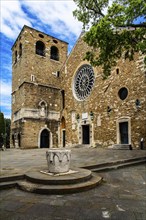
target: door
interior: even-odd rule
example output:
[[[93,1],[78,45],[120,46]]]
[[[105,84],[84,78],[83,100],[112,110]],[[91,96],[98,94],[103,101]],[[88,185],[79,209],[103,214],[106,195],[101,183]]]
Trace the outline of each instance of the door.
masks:
[[[63,130],[63,147],[65,147],[65,130]]]
[[[120,138],[121,144],[128,144],[129,141],[127,140],[129,139],[128,136],[128,122],[121,122],[120,124],[119,122],[120,134]]]
[[[90,132],[89,125],[83,125],[82,128],[82,143],[85,144],[90,144],[90,134],[89,136]]]
[[[19,133],[18,136],[18,146],[21,147],[21,137]]]
[[[49,148],[49,143],[50,139],[49,141],[50,137],[49,139],[50,136],[49,131],[46,129],[44,129],[41,133],[40,144],[40,148]]]

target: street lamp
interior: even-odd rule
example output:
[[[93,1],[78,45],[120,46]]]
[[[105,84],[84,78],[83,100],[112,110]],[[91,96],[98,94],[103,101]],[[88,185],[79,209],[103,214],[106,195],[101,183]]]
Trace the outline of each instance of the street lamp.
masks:
[[[109,106],[107,106],[107,114],[109,115],[112,110],[113,109]]]
[[[94,114],[91,110],[90,114],[90,118],[92,122],[94,118]]]
[[[140,100],[138,99],[136,99],[135,104],[137,110],[140,109],[141,105]]]
[[[77,113],[76,117],[78,124],[80,120],[80,115],[78,114]]]

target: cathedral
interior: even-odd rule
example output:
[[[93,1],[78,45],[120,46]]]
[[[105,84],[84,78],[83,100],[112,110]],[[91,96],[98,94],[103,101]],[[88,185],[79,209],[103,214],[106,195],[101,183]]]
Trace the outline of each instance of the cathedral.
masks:
[[[139,148],[141,140],[146,141],[146,72],[144,68],[143,56],[136,53],[134,61],[129,61],[122,58],[118,60],[117,66],[113,68],[110,76],[105,80],[103,80],[102,67],[92,67],[89,62],[84,59],[85,53],[91,49],[83,40],[84,33],[81,34],[70,54],[68,56],[68,43],[25,25],[22,29],[12,48],[12,112],[11,135],[11,147],[17,147],[25,149],[32,148],[72,147],[83,145],[93,147],[112,147],[121,148],[127,146],[132,146],[132,148]]]

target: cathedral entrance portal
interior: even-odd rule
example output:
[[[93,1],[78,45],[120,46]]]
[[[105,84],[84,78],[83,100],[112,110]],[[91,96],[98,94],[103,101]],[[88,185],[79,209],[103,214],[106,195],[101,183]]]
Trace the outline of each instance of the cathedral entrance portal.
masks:
[[[50,146],[50,132],[46,129],[45,129],[41,132],[40,141],[40,148],[49,148]]]
[[[82,125],[82,144],[90,144],[90,130],[89,125]]]
[[[128,122],[122,122],[120,123],[119,123],[120,137],[121,144],[128,144],[128,138],[129,140],[128,133]]]

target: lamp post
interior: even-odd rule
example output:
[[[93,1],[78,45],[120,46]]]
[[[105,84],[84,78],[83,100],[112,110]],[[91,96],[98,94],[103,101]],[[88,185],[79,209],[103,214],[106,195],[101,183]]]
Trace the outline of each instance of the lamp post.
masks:
[[[107,106],[107,115],[110,116],[110,114],[112,110],[113,109],[109,106]]]
[[[78,114],[77,113],[76,118],[76,119],[79,124],[80,119],[80,115]]]
[[[92,122],[94,119],[94,114],[91,110],[90,114],[90,118]]]
[[[141,106],[140,100],[138,99],[136,99],[135,104],[137,110],[139,110]]]

